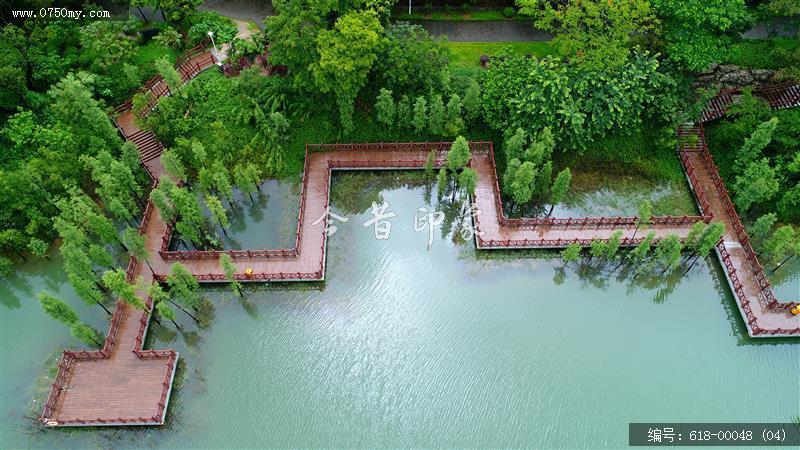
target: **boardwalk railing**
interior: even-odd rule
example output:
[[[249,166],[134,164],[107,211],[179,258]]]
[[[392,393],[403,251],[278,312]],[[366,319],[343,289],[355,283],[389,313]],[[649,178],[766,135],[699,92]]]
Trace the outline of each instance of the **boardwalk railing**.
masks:
[[[769,308],[789,309],[795,306],[797,302],[791,302],[783,303],[778,301],[764,271],[763,267],[759,261],[750,241],[750,237],[741,221],[724,183],[720,176],[715,163],[703,139],[700,154],[710,173],[714,184],[718,192],[720,200],[731,222],[735,234],[742,248],[746,258],[752,270],[757,284],[760,290],[760,295],[762,299]]]

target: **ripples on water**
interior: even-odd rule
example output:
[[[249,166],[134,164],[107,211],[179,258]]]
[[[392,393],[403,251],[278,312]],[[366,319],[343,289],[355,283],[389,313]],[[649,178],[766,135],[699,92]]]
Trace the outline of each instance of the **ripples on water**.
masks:
[[[622,447],[627,445],[627,423],[633,421],[788,421],[797,415],[799,341],[775,340],[760,344],[744,337],[741,320],[716,266],[697,265],[693,273],[668,285],[672,291],[657,297],[665,283],[632,283],[566,268],[563,283],[556,283],[560,260],[528,257],[510,260],[475,253],[471,243],[459,244],[437,232],[431,250],[426,249],[427,235],[413,231],[413,214],[419,206],[428,206],[425,189],[411,182],[364,174],[336,176],[333,203],[338,212],[352,217],[330,240],[325,284],[252,286],[244,302],[222,287],[206,290],[212,323],[201,329],[182,316],[183,333],[153,324],[150,347],[179,349],[182,363],[166,426],[153,429],[45,430],[23,417],[32,395],[31,374],[44,371],[42,358],[55,353],[69,340],[67,331],[43,316],[32,297],[43,284],[74,300],[55,262],[27,270],[27,276],[0,288],[3,366],[2,447],[164,447],[168,448],[299,447]],[[371,200],[384,198],[396,214],[389,241],[374,240],[371,229],[363,227]],[[105,319],[100,311],[82,310],[100,327]]]

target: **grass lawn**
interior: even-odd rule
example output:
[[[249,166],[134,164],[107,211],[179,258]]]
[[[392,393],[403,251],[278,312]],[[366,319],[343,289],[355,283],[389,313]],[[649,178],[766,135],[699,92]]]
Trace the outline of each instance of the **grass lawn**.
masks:
[[[144,45],[136,47],[136,51],[132,57],[133,64],[139,67],[147,67],[152,65],[155,60],[165,56],[172,62],[176,60],[178,53],[176,50],[159,44],[153,41],[152,41]]]
[[[447,44],[451,51],[451,64],[464,67],[480,67],[479,59],[481,55],[487,55],[491,56],[496,55],[506,49],[512,53],[524,55],[529,54],[538,57],[542,57],[554,53],[554,49],[549,42],[533,41],[529,42],[448,42]]]

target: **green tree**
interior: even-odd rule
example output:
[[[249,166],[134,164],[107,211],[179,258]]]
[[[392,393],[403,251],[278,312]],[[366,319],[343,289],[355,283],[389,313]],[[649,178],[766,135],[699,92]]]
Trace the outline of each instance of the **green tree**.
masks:
[[[650,231],[635,248],[628,253],[627,258],[630,263],[636,265],[642,263],[647,256],[651,249],[655,236],[655,232]]]
[[[404,94],[401,98],[397,104],[397,127],[401,129],[408,129],[412,122],[412,110],[411,101],[409,97]]]
[[[377,117],[378,121],[390,128],[395,124],[396,118],[396,109],[394,100],[392,95],[392,91],[384,88],[381,88],[378,95],[375,107],[376,107]]]
[[[70,331],[72,336],[89,345],[103,346],[102,338],[97,331],[85,323],[78,321],[70,325]]]
[[[147,265],[154,277],[156,275],[150,261],[150,255],[146,248],[146,242],[145,237],[138,232],[138,230],[127,226],[123,233],[122,239],[126,247],[127,247],[129,256],[136,258],[139,262],[144,261]]]
[[[40,305],[47,315],[56,320],[69,325],[79,321],[79,316],[70,305],[57,298],[48,292],[46,291],[42,291],[37,294]]]
[[[444,135],[445,129],[446,114],[445,107],[441,95],[435,94],[431,98],[428,110],[428,125],[431,132],[438,135]]]
[[[221,201],[216,197],[212,195],[206,195],[206,205],[211,213],[212,219],[218,223],[222,229],[223,233],[227,236],[227,232],[226,230],[230,225],[227,215],[227,213]]]
[[[764,249],[770,261],[776,261],[785,257],[787,253],[791,255],[791,250],[797,240],[793,226],[789,225],[785,225],[776,229],[774,233],[768,238],[764,244]]]
[[[522,14],[533,16],[537,28],[553,32],[555,36],[552,42],[561,55],[591,69],[606,69],[621,66],[627,62],[634,38],[654,31],[657,21],[647,0],[624,0],[618,1],[596,0],[569,0],[561,2],[555,2],[540,0],[516,0]]]
[[[169,149],[161,153],[160,160],[165,169],[176,181],[185,180],[187,179],[187,173],[183,162],[177,152],[171,149]]]
[[[68,74],[52,87],[48,92],[52,100],[50,111],[54,119],[64,125],[71,131],[75,139],[75,145],[85,153],[94,154],[104,149],[119,148],[120,139],[102,104],[93,98],[91,86],[96,78],[83,72],[76,74]]]
[[[388,43],[379,57],[371,74],[375,79],[374,85],[383,86],[396,92],[442,92],[446,81],[442,75],[443,71],[448,70],[448,49],[444,42],[444,38],[432,38],[424,28],[417,24],[390,21],[385,26],[385,33]]]
[[[771,167],[767,158],[763,158],[750,164],[741,174],[736,176],[734,184],[735,198],[735,202],[738,208],[742,211],[748,211],[752,205],[771,200],[779,191],[780,187],[775,169]]]
[[[332,30],[320,30],[316,37],[316,47],[320,60],[312,62],[311,67],[317,87],[323,92],[333,92],[339,107],[340,121],[346,133],[350,133],[354,128],[353,120],[354,100],[361,89],[366,84],[368,75],[380,52],[386,44],[382,26],[374,10],[349,11],[337,19]]]
[[[617,230],[612,233],[608,240],[608,243],[606,247],[606,252],[604,256],[610,260],[615,259],[619,250],[623,233],[621,230]]]
[[[457,135],[464,129],[464,121],[462,117],[462,102],[460,96],[455,93],[451,95],[446,107],[447,111],[446,123],[445,127],[446,135],[451,136]]]
[[[212,163],[211,168],[213,175],[214,185],[217,192],[223,197],[228,200],[229,204],[233,207],[233,188],[230,182],[229,172],[221,160],[217,160]]]
[[[463,136],[458,136],[451,145],[447,155],[447,162],[449,170],[455,173],[456,172],[467,166],[471,158],[469,143]]]
[[[564,263],[564,266],[571,262],[577,261],[580,257],[581,249],[580,245],[577,243],[572,243],[564,249],[561,252],[562,259]]]
[[[741,148],[737,151],[735,165],[737,171],[743,170],[750,165],[763,157],[762,153],[764,149],[772,140],[772,136],[778,124],[778,118],[774,117],[768,121],[759,124],[751,136],[747,138]]]
[[[180,304],[193,309],[196,311],[200,305],[201,300],[198,293],[199,285],[196,279],[186,267],[179,263],[174,263],[166,280],[170,288],[170,292],[176,296]],[[191,316],[197,323],[199,320],[185,309],[180,308],[185,312]]]
[[[526,204],[532,199],[534,192],[534,183],[536,179],[537,171],[534,164],[528,161],[521,163],[516,159],[511,161],[511,165],[510,163],[505,172],[510,176],[509,185],[510,193],[515,204]]]
[[[481,92],[480,87],[475,80],[471,80],[466,90],[463,101],[464,117],[468,122],[473,122],[479,118],[481,107]]]
[[[161,316],[169,320],[180,330],[180,326],[176,322],[176,316],[174,312],[167,303],[169,300],[169,295],[165,292],[160,284],[156,281],[154,281],[145,286],[147,294],[151,299],[154,311],[158,312]]]
[[[412,124],[416,133],[421,134],[425,131],[428,125],[428,111],[427,102],[424,97],[420,96],[415,101],[413,109],[413,113]]]
[[[539,198],[545,198],[549,197],[551,187],[553,166],[552,161],[547,161],[539,167],[535,184],[535,195]]]
[[[259,189],[259,184],[261,180],[261,172],[253,163],[240,163],[234,167],[233,176],[233,180],[236,187],[241,191],[247,193],[251,200],[251,204],[255,204],[251,193],[257,192]]]
[[[468,195],[473,196],[477,185],[478,177],[477,171],[471,168],[466,168],[458,175],[458,184],[465,189]]]
[[[669,270],[673,270],[680,265],[682,248],[681,242],[677,235],[671,234],[659,241],[656,247],[655,254],[656,260],[664,267],[663,273]]]
[[[81,27],[79,35],[82,46],[86,49],[90,50],[95,57],[95,62],[103,68],[108,69],[133,55],[135,48],[135,43],[132,37],[125,33],[126,22],[107,20],[94,20]]]
[[[651,224],[652,210],[652,203],[648,200],[642,200],[637,206],[637,214],[636,227],[633,235],[631,239],[635,239],[638,229],[642,226],[647,227]]]
[[[603,240],[598,238],[594,238],[591,242],[590,247],[590,258],[596,258],[594,257],[601,258],[608,253],[608,246],[607,242]]]
[[[155,63],[156,69],[161,76],[167,84],[171,93],[175,95],[179,94],[183,83],[181,76],[169,60],[165,56],[156,60]]]
[[[117,269],[115,270],[108,270],[103,273],[102,280],[106,287],[114,294],[120,298],[124,302],[132,306],[137,309],[144,310],[145,306],[144,302],[136,295],[136,286],[128,282],[126,278],[126,273],[121,269]]]
[[[569,189],[572,176],[571,172],[569,168],[566,168],[558,173],[551,189],[551,206],[548,213],[548,217],[551,215],[555,205],[561,202]]]
[[[686,246],[692,253],[695,257],[691,264],[688,267],[684,274],[688,273],[700,257],[708,255],[716,246],[716,245],[722,237],[725,230],[725,226],[723,222],[712,222],[707,226],[705,227],[701,235],[689,245],[688,243]]]
[[[670,58],[688,69],[695,71],[705,70],[710,63],[723,60],[727,47],[737,35],[748,27],[751,19],[744,0],[651,0],[651,4],[662,22],[667,54]]]
[[[33,254],[38,257],[42,258],[43,257],[49,259],[47,253],[49,249],[49,245],[41,239],[33,237],[28,242],[28,250]]]
[[[753,224],[750,228],[749,231],[752,237],[762,241],[769,233],[773,226],[777,220],[777,215],[774,213],[767,213],[760,216]]]
[[[438,197],[441,198],[445,192],[448,184],[448,175],[446,167],[441,167],[438,173],[436,181],[437,181],[437,189]]]
[[[219,261],[227,279],[235,293],[241,297],[245,297],[242,289],[241,284],[235,277],[236,267],[233,263],[232,259],[229,254],[225,253],[220,255]]]

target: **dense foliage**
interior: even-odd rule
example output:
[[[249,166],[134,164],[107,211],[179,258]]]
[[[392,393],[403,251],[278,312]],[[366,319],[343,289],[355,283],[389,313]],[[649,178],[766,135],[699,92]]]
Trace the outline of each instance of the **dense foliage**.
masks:
[[[746,8],[744,0],[651,0],[651,3],[662,23],[667,56],[689,70],[698,71],[703,70],[711,64],[724,58],[726,49],[737,35],[751,24],[751,17]]]
[[[542,0],[517,0],[521,14],[533,16],[535,27],[556,33],[552,42],[563,58],[572,59],[590,69],[599,69],[624,65],[628,60],[635,37],[646,36],[655,29],[656,20],[648,0],[624,0],[618,1],[596,0],[571,0],[564,2],[554,2]]]
[[[742,213],[757,215],[774,212],[780,221],[800,223],[800,109],[773,110],[764,102],[746,92],[741,101],[729,111],[727,119],[708,130],[709,147],[714,152],[724,179],[734,181],[730,186],[735,200]]]
[[[594,141],[610,133],[636,129],[645,118],[667,121],[676,113],[676,100],[672,91],[675,83],[670,77],[660,72],[658,60],[646,54],[635,54],[629,63],[615,70],[601,71],[566,65],[556,58],[532,59],[510,55],[497,58],[485,76],[483,99],[484,116],[490,126],[500,129],[522,128],[532,134],[551,125],[558,147],[564,149],[585,149]]]

